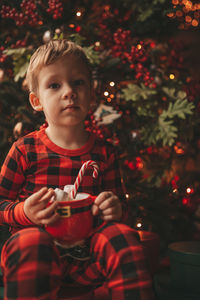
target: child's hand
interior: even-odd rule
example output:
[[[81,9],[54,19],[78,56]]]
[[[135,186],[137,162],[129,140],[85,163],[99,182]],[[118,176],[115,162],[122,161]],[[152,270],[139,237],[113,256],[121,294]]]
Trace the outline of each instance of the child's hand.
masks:
[[[48,225],[53,223],[59,218],[59,214],[57,213],[56,212],[56,208],[58,204],[57,200],[47,207],[47,204],[55,194],[54,190],[53,189],[49,189],[46,187],[44,187],[37,192],[33,194],[25,200],[24,205],[24,210],[25,214],[34,224],[39,225]]]
[[[102,219],[105,221],[110,221],[114,220],[118,221],[121,219],[122,215],[122,209],[120,201],[118,197],[111,192],[110,191],[107,191],[100,193],[95,200],[93,205],[92,210],[93,215],[96,215],[101,214]]]

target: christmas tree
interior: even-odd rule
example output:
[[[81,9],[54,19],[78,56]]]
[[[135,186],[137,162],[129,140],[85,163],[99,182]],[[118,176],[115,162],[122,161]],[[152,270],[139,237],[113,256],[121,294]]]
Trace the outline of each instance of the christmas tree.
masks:
[[[199,169],[200,163],[199,151],[200,145],[199,120],[200,106],[199,96],[200,86],[198,75],[198,58],[194,53],[198,53],[198,41],[200,5],[193,1],[175,0],[154,0],[150,2],[146,0],[118,0],[102,1],[81,0],[77,1],[61,0],[27,0],[7,1],[2,0],[0,10],[1,38],[0,49],[0,111],[1,115],[0,142],[0,162],[2,163],[13,141],[22,135],[39,128],[44,122],[43,116],[32,111],[29,104],[25,75],[30,56],[38,46],[52,39],[68,39],[74,41],[83,47],[93,67],[93,74],[95,93],[95,104],[85,123],[86,127],[102,138],[116,145],[119,156],[123,178],[127,191],[126,195],[130,208],[129,225],[137,229],[157,232],[160,236],[162,249],[165,250],[169,242],[186,239],[197,239],[199,235],[200,173]],[[192,52],[188,51],[194,40]]]

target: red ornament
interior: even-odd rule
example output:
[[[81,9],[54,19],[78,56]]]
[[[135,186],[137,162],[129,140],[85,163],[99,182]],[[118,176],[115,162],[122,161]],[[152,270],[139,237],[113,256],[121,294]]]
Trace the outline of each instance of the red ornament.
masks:
[[[177,189],[178,187],[177,181],[179,181],[179,176],[177,175],[176,174],[172,180],[171,179],[171,184],[173,189]]]
[[[35,26],[42,22],[41,18],[38,13],[37,11],[38,11],[35,1],[36,0],[23,0],[20,5],[21,11],[17,11],[15,7],[5,6],[7,5],[2,5],[2,8],[0,12],[3,19],[4,18],[9,18],[14,20],[17,26],[22,26],[27,24],[31,26]],[[30,17],[31,15],[31,19]]]
[[[90,112],[87,119],[86,119],[84,123],[85,125],[86,130],[93,133],[94,134],[100,138],[100,139],[105,138],[106,128],[106,127],[101,126],[101,129],[98,125],[97,122],[94,117],[94,115]]]
[[[76,26],[75,30],[77,33],[80,32],[81,28],[80,26]]]
[[[63,9],[63,5],[62,1],[58,0],[49,0],[48,2],[48,6],[49,6],[47,10],[48,13],[51,14],[52,14],[54,20],[58,19],[62,17]]]
[[[126,166],[131,170],[135,170],[136,168],[135,163],[134,165],[133,161],[131,161],[125,160],[124,163],[125,167]]]
[[[142,169],[143,167],[143,163],[141,157],[136,157],[136,168],[138,169]]]
[[[184,197],[182,200],[182,204],[185,206],[187,206],[190,202],[189,198]]]

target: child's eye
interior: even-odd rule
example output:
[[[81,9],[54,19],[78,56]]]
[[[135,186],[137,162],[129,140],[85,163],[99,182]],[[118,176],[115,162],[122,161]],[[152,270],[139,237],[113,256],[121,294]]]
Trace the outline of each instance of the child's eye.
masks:
[[[83,79],[78,79],[74,81],[74,84],[77,86],[83,85],[85,82]]]
[[[52,89],[56,89],[60,87],[61,86],[57,83],[53,83],[49,85],[49,88]]]

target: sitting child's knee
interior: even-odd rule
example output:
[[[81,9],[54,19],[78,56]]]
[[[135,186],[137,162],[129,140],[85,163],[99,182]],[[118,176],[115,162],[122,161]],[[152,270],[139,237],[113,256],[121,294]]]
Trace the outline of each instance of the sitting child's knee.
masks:
[[[137,245],[140,240],[138,232],[130,227],[124,224],[115,222],[109,222],[94,234],[91,241],[95,248],[96,248],[99,243],[101,249],[103,244],[105,244],[105,246],[109,244],[119,244],[119,249],[123,248],[123,244],[125,248],[126,248],[133,245]]]
[[[139,240],[139,235],[137,231],[137,230],[134,229],[125,224],[116,222],[109,222],[107,223],[97,231],[97,235],[99,233],[105,235],[112,236],[116,234],[129,235],[136,237],[137,240]]]
[[[34,246],[36,246],[35,248],[37,248],[39,244],[44,244],[49,245],[53,243],[51,236],[44,230],[40,228],[36,227],[30,227],[32,228],[27,228],[20,230],[9,238],[4,245],[2,251],[2,256],[8,256],[8,255],[17,251],[23,252],[24,249],[29,250],[33,252],[34,251]]]

